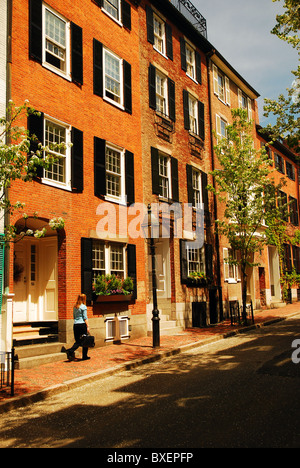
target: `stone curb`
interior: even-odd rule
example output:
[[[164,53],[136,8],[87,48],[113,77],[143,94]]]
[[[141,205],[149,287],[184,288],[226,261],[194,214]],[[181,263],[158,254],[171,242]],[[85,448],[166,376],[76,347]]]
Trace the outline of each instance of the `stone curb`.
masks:
[[[173,350],[163,351],[145,358],[133,360],[133,361],[124,363],[109,369],[106,369],[64,382],[60,384],[54,385],[42,390],[12,398],[0,403],[0,413],[2,413],[40,401],[44,400],[52,396],[81,386],[113,375],[122,371],[129,370],[149,363],[158,361],[164,358],[179,354],[194,348],[200,347],[228,338],[273,324],[287,319],[295,315],[299,315],[299,312],[285,317],[280,317],[256,324],[251,325],[237,330],[233,330],[226,333],[175,348]]]

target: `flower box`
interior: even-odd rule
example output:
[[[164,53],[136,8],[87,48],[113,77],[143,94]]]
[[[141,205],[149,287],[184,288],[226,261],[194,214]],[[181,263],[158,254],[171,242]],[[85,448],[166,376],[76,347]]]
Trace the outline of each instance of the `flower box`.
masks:
[[[131,294],[127,295],[119,294],[116,294],[112,295],[98,295],[96,301],[97,302],[129,302],[132,300],[132,296]]]

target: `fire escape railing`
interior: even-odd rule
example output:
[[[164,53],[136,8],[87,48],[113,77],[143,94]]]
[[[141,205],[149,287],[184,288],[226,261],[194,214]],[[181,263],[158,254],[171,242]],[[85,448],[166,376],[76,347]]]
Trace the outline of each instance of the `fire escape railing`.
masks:
[[[170,0],[171,2],[177,9],[192,25],[196,29],[207,39],[207,24],[206,20],[192,3],[188,0]]]

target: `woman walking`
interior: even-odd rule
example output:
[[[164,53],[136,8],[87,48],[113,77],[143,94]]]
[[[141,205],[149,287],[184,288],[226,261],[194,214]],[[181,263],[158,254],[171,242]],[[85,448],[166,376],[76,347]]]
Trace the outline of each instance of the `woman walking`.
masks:
[[[87,314],[86,299],[86,294],[78,294],[77,301],[73,309],[73,314],[74,322],[73,327],[75,342],[71,348],[66,350],[67,355],[69,360],[75,359],[75,351],[81,346],[81,339],[80,341],[81,336],[89,333],[89,327]],[[86,347],[82,347],[82,360],[90,359],[87,354],[89,349]]]

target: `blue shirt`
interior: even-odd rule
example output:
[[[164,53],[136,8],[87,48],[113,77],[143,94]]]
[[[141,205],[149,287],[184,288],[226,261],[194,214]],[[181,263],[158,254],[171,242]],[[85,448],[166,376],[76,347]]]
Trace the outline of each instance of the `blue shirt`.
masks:
[[[85,323],[85,320],[87,320],[87,307],[83,304],[82,303],[79,307],[79,308],[74,307],[73,310],[74,324],[80,324]]]

